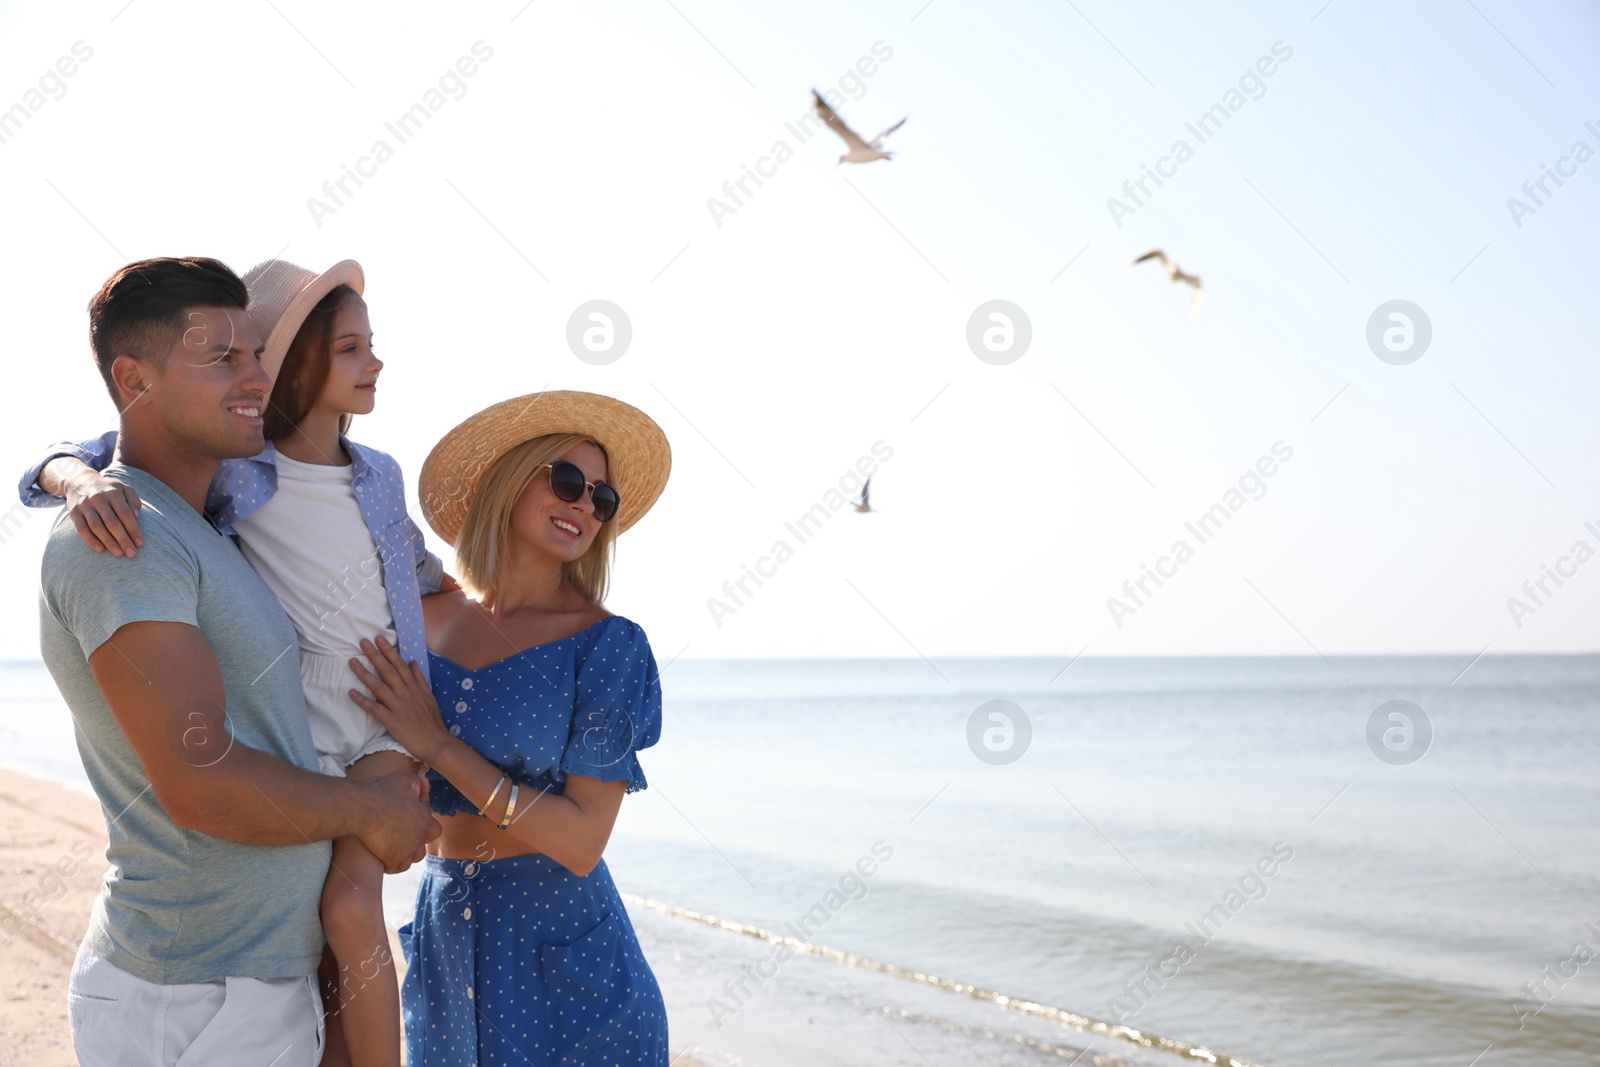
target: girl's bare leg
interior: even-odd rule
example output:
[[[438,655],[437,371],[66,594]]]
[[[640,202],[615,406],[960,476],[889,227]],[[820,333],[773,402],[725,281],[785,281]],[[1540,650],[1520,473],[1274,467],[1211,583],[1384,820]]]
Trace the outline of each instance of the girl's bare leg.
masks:
[[[333,1012],[340,1027],[348,1063],[353,1067],[398,1067],[401,1061],[401,1022],[398,979],[382,908],[383,865],[356,836],[335,839],[332,862],[322,897],[322,917],[326,938],[337,963]],[[421,766],[404,753],[385,751],[367,756],[347,769],[347,777],[366,779],[404,771],[417,773]],[[324,1067],[336,1062],[324,1057]],[[330,1035],[335,1019],[330,1019]]]
[[[318,972],[319,983],[322,994],[325,1017],[326,1038],[324,1051],[319,1067],[351,1067],[347,1048],[344,1040],[339,998],[337,992],[338,963],[330,946],[325,946]]]

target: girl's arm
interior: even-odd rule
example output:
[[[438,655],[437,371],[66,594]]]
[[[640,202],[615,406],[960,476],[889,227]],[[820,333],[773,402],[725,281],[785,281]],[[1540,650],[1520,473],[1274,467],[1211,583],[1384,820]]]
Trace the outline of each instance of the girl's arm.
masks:
[[[25,472],[19,489],[24,503],[37,508],[63,503],[82,540],[97,552],[108,550],[115,556],[133,557],[144,542],[136,518],[143,504],[134,488],[100,473],[114,461],[118,432],[114,430],[88,442],[58,445],[47,459]],[[233,501],[227,474],[238,471],[241,460],[222,460],[209,488],[205,508],[206,516],[214,518],[223,513]]]
[[[97,468],[72,455],[58,455],[46,463],[37,475],[36,484],[46,497],[63,497],[68,513],[80,537],[96,552],[109,550],[114,556],[133,557],[143,542],[136,517],[143,504],[135,489],[131,486],[100,474]],[[39,506],[51,502],[46,498]]]
[[[86,466],[98,472],[112,463],[119,434],[118,430],[110,430],[98,437],[80,442],[60,442],[52,446],[31,466],[25,470],[19,482],[19,494],[23,504],[29,507],[46,507],[59,506],[62,502],[61,481]],[[82,462],[78,464],[54,464],[59,457],[70,457]],[[55,466],[48,483],[45,476],[46,467]]]
[[[376,642],[362,641],[362,648],[374,670],[354,659],[350,661],[358,679],[378,697],[373,701],[352,689],[349,696],[383,725],[413,756],[438,772],[468,798],[479,803],[486,802],[504,773],[445,728],[436,702],[417,663],[407,665],[394,647],[381,637]],[[562,796],[523,790],[507,831],[528,847],[550,856],[580,877],[588,874],[601,860],[628,784],[568,774]],[[489,809],[481,812],[497,825],[504,819],[512,787],[509,781],[500,788]],[[521,818],[537,805],[538,818]]]
[[[461,587],[458,581],[446,572],[442,560],[426,548],[425,539],[420,527],[413,521],[407,521],[416,551],[417,562],[416,573],[419,591],[423,596],[458,591]]]
[[[70,517],[83,540],[98,553],[109,548],[113,555],[131,557],[142,542],[135,517],[142,504],[133,488],[97,474],[113,461],[119,432],[112,429],[99,437],[77,443],[63,442],[51,447],[37,463],[25,470],[19,482],[19,495],[25,506],[42,508],[66,504]]]

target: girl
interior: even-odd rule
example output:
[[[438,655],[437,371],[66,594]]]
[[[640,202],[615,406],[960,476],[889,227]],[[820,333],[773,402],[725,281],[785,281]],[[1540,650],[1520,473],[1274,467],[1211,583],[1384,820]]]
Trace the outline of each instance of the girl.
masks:
[[[431,676],[383,638],[362,646],[373,669],[351,662],[375,700],[352,689],[350,696],[432,768],[432,801],[445,826],[425,863],[414,922],[399,931],[408,964],[402,992],[409,1064],[431,1067],[483,1064],[667,1066],[668,1050],[664,1003],[602,856],[625,794],[647,785],[636,754],[659,738],[661,699],[656,663],[642,628],[602,607],[614,538],[644,514],[663,490],[671,462],[665,436],[647,415],[621,402],[587,393],[548,392],[499,403],[463,423],[438,443],[425,464],[419,490],[430,526],[455,549],[466,589],[424,599]]]
[[[221,532],[232,536],[282,604],[298,634],[300,668],[311,730],[324,773],[368,778],[419,767],[402,745],[344,695],[356,678],[345,662],[361,640],[380,632],[414,659],[425,656],[420,592],[436,592],[444,579],[442,562],[426,550],[421,532],[406,514],[403,477],[393,458],[345,438],[352,415],[371,413],[382,363],[373,351],[361,266],[350,260],[320,274],[281,260],[268,260],[243,275],[251,296],[249,314],[266,345],[261,362],[274,381],[263,431],[268,446],[254,458],[223,461],[210,489],[205,513]],[[336,840],[322,902],[322,919],[332,959],[323,961],[324,995],[330,1023],[323,1064],[393,1067],[401,1062],[398,985],[382,911],[382,864],[356,837]],[[132,489],[96,474],[112,460],[115,431],[97,440],[52,449],[51,474],[61,480],[74,523],[90,546],[132,556],[138,548],[137,498]],[[38,506],[62,501],[34,491],[24,501]],[[39,473],[37,468],[23,479],[28,487]]]

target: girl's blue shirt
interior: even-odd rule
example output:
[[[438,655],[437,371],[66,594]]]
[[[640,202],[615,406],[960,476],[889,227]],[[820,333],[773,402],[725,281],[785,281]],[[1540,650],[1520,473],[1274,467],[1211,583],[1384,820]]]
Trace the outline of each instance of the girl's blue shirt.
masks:
[[[423,533],[407,512],[404,479],[398,463],[386,453],[357,444],[340,435],[340,441],[352,459],[352,487],[381,562],[382,579],[390,605],[400,653],[406,660],[419,662],[426,676],[430,668],[420,601],[422,595],[438,592],[444,571],[442,560],[427,549]],[[275,447],[270,443],[254,457],[223,460],[209,488],[205,513],[224,535],[235,536],[234,524],[257,510],[275,495],[278,485]],[[74,456],[93,469],[102,470],[112,462],[118,434],[113,429],[95,439],[55,444],[37,464],[24,472],[18,488],[22,502],[29,507],[61,506],[65,498],[47,494],[36,484],[39,475],[52,458],[63,455]]]

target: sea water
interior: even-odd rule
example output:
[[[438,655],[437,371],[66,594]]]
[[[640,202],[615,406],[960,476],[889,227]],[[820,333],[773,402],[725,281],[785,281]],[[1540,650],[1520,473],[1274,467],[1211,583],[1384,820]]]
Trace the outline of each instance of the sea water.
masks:
[[[606,856],[670,1004],[673,1043],[710,1063],[761,1065],[1253,1062],[1271,1067],[1589,1065],[1599,1062],[1600,866],[1600,656],[1117,659],[677,661],[666,669],[663,739],[641,756],[651,787],[626,799]],[[84,787],[66,712],[40,664],[3,667],[9,698],[0,714],[0,762]],[[1396,755],[1368,725],[1391,700],[1408,700],[1409,750]],[[395,924],[408,917],[415,876],[390,878],[386,906]]]

